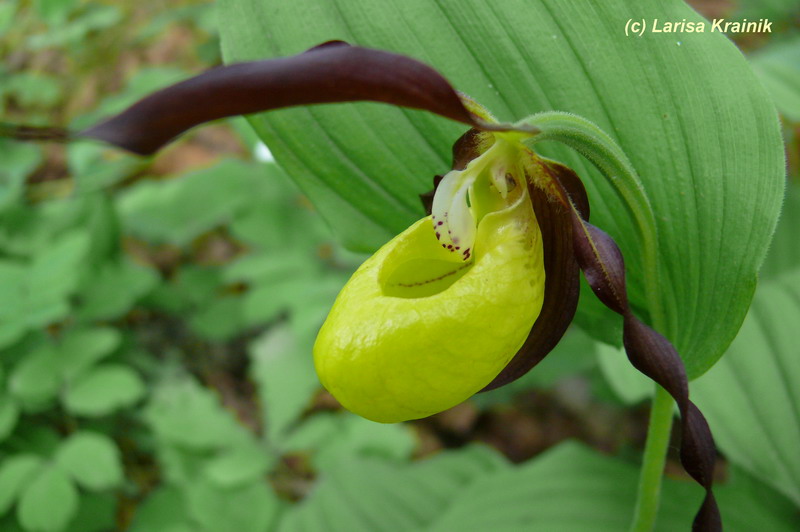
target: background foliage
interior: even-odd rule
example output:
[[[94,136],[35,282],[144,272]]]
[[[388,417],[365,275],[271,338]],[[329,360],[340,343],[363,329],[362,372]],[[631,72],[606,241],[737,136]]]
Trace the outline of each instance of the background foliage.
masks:
[[[243,119],[235,119],[196,131],[155,158],[142,160],[87,143],[64,146],[20,144],[0,139],[0,529],[34,531],[398,530],[518,530],[534,524],[546,530],[619,530],[629,523],[647,414],[641,402],[651,388],[623,365],[617,347],[597,342],[591,307],[583,309],[582,329],[574,328],[551,356],[524,379],[427,420],[399,425],[377,425],[343,411],[319,386],[309,358],[313,337],[336,293],[364,256],[343,251],[307,200],[265,152]],[[795,234],[800,211],[798,135],[800,131],[800,47],[797,6],[772,2],[777,31],[768,39],[738,40],[781,114],[790,174],[783,217],[761,275],[763,279],[741,332],[721,362],[694,384],[693,396],[708,416],[723,456],[719,496],[728,530],[795,530],[800,506],[800,402],[795,327],[800,315],[800,260]],[[81,126],[122,108],[143,94],[221,62],[213,6],[195,1],[123,4],[72,0],[9,0],[0,4],[0,112],[3,121]],[[422,192],[430,182],[414,168],[447,165],[442,155],[460,128],[420,114],[406,113],[402,121],[364,123],[371,128],[425,129],[431,146],[408,160],[404,146],[391,153],[377,140],[363,147],[368,159],[324,158],[307,175],[320,175],[332,164],[363,178],[404,167]],[[672,458],[659,523],[660,530],[687,529],[701,495]],[[373,244],[401,227],[419,208],[413,195],[387,181],[388,190],[372,191],[394,204],[395,222],[378,230],[343,204],[341,218]],[[755,9],[744,2],[723,7],[734,18]],[[485,89],[486,102],[501,110],[499,86]],[[306,193],[325,194],[310,181],[302,184]],[[294,175],[302,161],[282,157]],[[315,119],[326,112],[315,109],[296,112]],[[305,143],[300,131],[280,142]],[[331,139],[345,133],[326,122]]]

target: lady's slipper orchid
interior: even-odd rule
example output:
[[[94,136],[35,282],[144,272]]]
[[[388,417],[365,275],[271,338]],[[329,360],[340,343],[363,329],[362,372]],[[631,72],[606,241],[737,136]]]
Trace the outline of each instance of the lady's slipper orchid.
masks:
[[[461,170],[452,170],[442,179],[433,199],[433,215],[422,219],[387,244],[361,266],[341,292],[319,334],[314,350],[316,368],[323,384],[348,409],[374,421],[393,422],[424,417],[456,405],[487,386],[499,374],[524,343],[543,305],[545,276],[541,233],[531,204],[520,158],[521,151],[498,134],[493,145]]]
[[[432,212],[385,245],[356,272],[340,294],[315,344],[315,361],[322,383],[348,408],[368,418],[386,422],[423,417],[455,405],[478,391],[503,385],[526,373],[554,347],[572,320],[577,305],[579,267],[601,302],[624,317],[623,341],[631,363],[675,397],[682,421],[681,459],[688,473],[707,490],[694,529],[721,530],[720,517],[712,491],[715,450],[708,424],[690,399],[684,365],[669,341],[634,316],[626,294],[624,263],[619,249],[609,236],[588,222],[589,209],[581,181],[569,168],[536,155],[521,142],[540,132],[535,126],[498,124],[478,104],[458,94],[437,71],[411,58],[331,41],[293,57],[223,66],[148,96],[120,114],[75,135],[58,129],[0,125],[0,135],[33,140],[69,140],[82,137],[101,140],[141,155],[151,154],[191,127],[218,118],[299,105],[366,100],[426,110],[472,126],[455,144],[453,169],[440,180],[432,202]]]

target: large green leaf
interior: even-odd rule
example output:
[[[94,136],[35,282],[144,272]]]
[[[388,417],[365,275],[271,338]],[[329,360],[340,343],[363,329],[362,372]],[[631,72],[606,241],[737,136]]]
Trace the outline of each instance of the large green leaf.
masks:
[[[761,285],[743,327],[726,356],[712,371],[696,382],[693,392],[695,400],[705,413],[714,431],[717,444],[729,459],[791,498],[796,504],[800,505],[800,388],[800,366],[797,354],[797,326],[800,321],[800,270],[796,270],[776,280]]]
[[[348,457],[338,461],[322,479],[312,495],[290,510],[279,526],[281,532],[309,532],[319,530],[356,532],[365,531],[371,532],[405,530],[423,530],[425,524],[432,522],[453,497],[457,496],[478,478],[497,470],[503,470],[508,467],[504,460],[487,448],[473,447],[458,452],[443,454],[429,460],[407,467],[376,459]]]
[[[634,466],[599,454],[576,443],[568,442],[514,469],[481,478],[458,496],[429,530],[443,532],[452,530],[471,531],[491,530],[495,531],[538,530],[574,532],[581,531],[593,532],[625,530],[629,524],[629,510],[635,499],[638,474]],[[727,530],[746,532],[753,530],[790,531],[798,522],[791,504],[761,485],[741,475],[737,475],[726,485],[719,486],[716,490]],[[690,530],[691,513],[701,498],[701,490],[685,482],[666,480],[663,487],[662,503],[656,527],[658,531]]]
[[[322,476],[319,485],[307,499],[287,512],[278,530],[296,532],[324,530],[333,532],[419,530],[442,532],[544,530],[549,531],[598,532],[626,530],[630,520],[630,508],[635,499],[638,473],[635,466],[599,454],[579,444],[569,442],[519,466],[510,467],[489,449],[474,447],[456,452],[444,452],[431,459],[408,465],[399,465],[371,459],[345,460]],[[727,529],[744,532],[754,530],[789,531],[798,523],[792,505],[762,485],[737,472],[732,481],[717,490]],[[689,483],[669,480],[664,483],[663,500],[657,531],[689,530],[692,513],[702,496],[701,490]]]
[[[220,12],[224,55],[228,62],[293,54],[328,39],[343,39],[353,43],[405,53],[437,67],[458,87],[492,109],[503,120],[521,119],[536,112],[554,109],[579,114],[598,124],[622,146],[639,173],[656,218],[660,273],[657,292],[644,297],[639,241],[628,212],[612,188],[583,158],[560,146],[548,147],[548,154],[568,164],[586,179],[595,223],[616,238],[626,256],[633,305],[667,318],[656,324],[677,345],[693,378],[705,372],[722,354],[743,320],[779,209],[784,168],[778,121],[770,99],[732,43],[719,33],[647,33],[641,37],[625,37],[625,23],[630,19],[700,21],[699,16],[679,0],[613,1],[593,3],[540,0],[436,2],[412,0],[382,2],[305,0],[289,3],[254,0],[224,0]],[[423,213],[416,196],[430,187],[432,175],[448,170],[450,146],[464,127],[422,113],[365,103],[285,110],[252,118],[252,123],[278,159],[349,247],[372,250]]]

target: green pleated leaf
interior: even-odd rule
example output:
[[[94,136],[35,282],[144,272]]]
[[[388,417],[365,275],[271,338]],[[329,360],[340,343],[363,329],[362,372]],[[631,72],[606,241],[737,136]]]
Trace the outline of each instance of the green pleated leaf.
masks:
[[[400,465],[369,459],[343,461],[320,477],[319,484],[310,496],[287,512],[278,531],[313,532],[320,530],[335,532],[422,530],[429,532],[464,532],[541,530],[551,532],[615,532],[627,529],[630,523],[630,508],[636,497],[638,473],[636,466],[602,455],[577,443],[567,442],[519,466],[510,466],[488,448],[474,447],[455,452],[444,452],[430,459],[411,464]],[[746,532],[754,530],[791,531],[799,522],[791,503],[758,482],[733,470],[730,482],[717,488],[727,530]],[[702,490],[688,482],[668,479],[664,482],[661,509],[656,530],[666,532],[690,529],[693,512],[702,497]]]
[[[800,387],[800,368],[797,355],[797,326],[800,321],[800,269],[775,280],[761,285],[743,327],[726,356],[711,372],[696,383],[693,395],[714,429],[717,445],[728,458],[764,482],[772,486],[800,505]]]
[[[716,495],[726,519],[726,530],[740,530],[744,532],[755,530],[792,531],[800,528],[800,515],[792,501],[762,482],[756,479],[731,463],[728,469],[728,478],[725,484],[718,485],[715,489]],[[669,500],[661,511],[668,514],[672,508],[680,508],[684,505],[678,492],[687,493],[683,485],[677,485],[678,489],[667,487]]]
[[[554,531],[571,531],[582,530],[605,531],[624,530],[630,522],[629,507],[635,496],[636,471],[610,460],[606,460],[575,444],[567,444],[519,467],[501,474],[483,478],[472,486],[447,508],[432,530],[511,530],[524,528]]]
[[[549,155],[569,165],[585,178],[596,224],[617,240],[627,260],[630,301],[646,319],[649,311],[667,318],[655,326],[677,345],[691,378],[702,374],[721,356],[743,320],[780,206],[784,168],[780,134],[772,101],[735,47],[721,33],[649,33],[637,38],[624,36],[627,19],[700,21],[699,16],[680,0],[612,1],[591,4],[548,0],[470,1],[446,3],[410,0],[388,2],[305,0],[280,5],[259,0],[224,0],[220,9],[224,57],[230,62],[288,55],[330,39],[343,39],[356,44],[405,53],[440,69],[455,86],[493,110],[501,120],[516,120],[549,109],[578,113],[599,125],[623,148],[639,175],[656,220],[659,279],[646,301],[638,233],[622,201],[586,160],[564,147],[543,145]],[[450,145],[465,128],[437,117],[376,104],[363,103],[284,110],[251,118],[252,123],[280,162],[350,248],[373,249],[423,215],[417,195],[430,189],[432,176],[448,169]]]

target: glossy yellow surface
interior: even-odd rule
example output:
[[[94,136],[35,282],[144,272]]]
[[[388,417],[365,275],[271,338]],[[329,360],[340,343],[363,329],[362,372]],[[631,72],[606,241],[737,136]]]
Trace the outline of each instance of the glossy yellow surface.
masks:
[[[436,239],[430,217],[422,219],[389,242],[359,268],[340,293],[314,345],[314,362],[321,382],[347,409],[371,420],[388,423],[425,417],[456,405],[482,389],[503,369],[525,341],[542,305],[544,286],[541,234],[526,193],[511,207],[485,215],[478,226],[473,259],[465,264],[457,255],[444,249]]]

